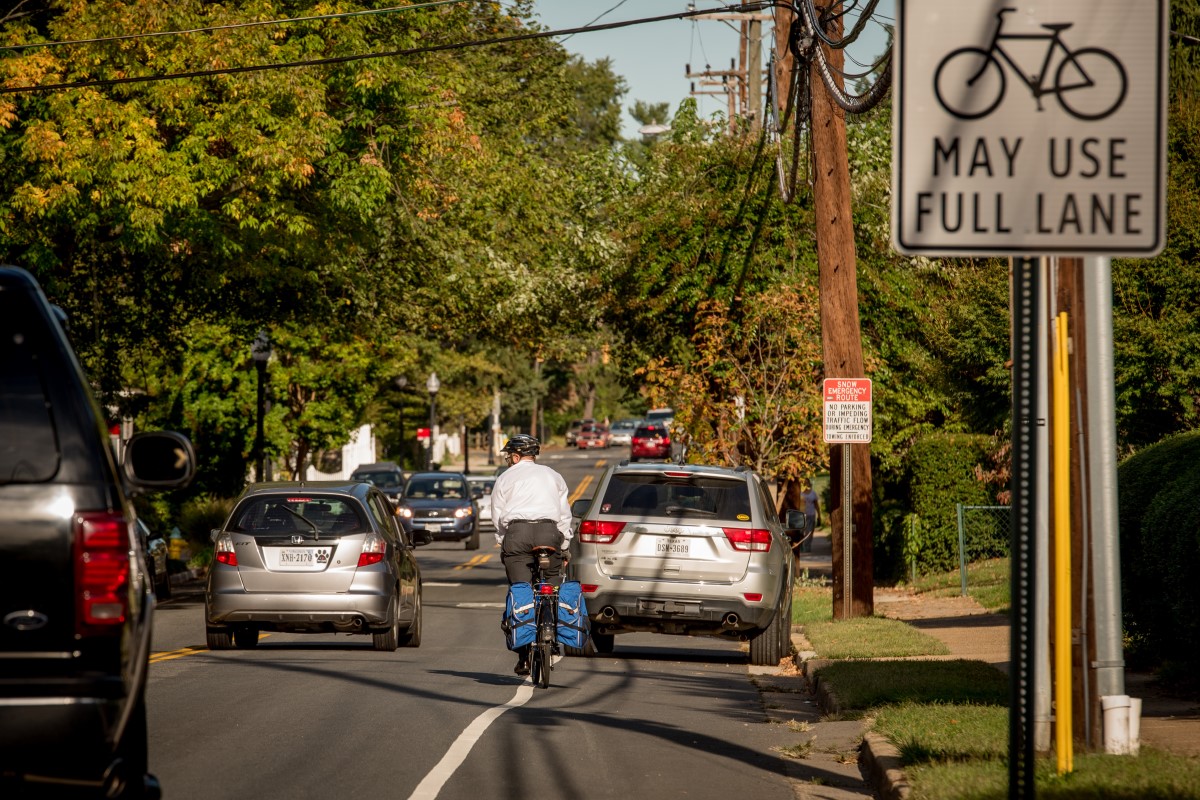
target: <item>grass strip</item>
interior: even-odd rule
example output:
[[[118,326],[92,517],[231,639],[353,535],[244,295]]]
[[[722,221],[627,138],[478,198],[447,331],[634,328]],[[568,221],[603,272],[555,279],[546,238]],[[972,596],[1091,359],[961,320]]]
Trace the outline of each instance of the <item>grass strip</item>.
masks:
[[[970,563],[967,567],[967,592],[984,608],[991,612],[1006,612],[1010,606],[1010,559],[1000,558]],[[919,576],[909,586],[918,593],[941,597],[961,595],[961,575],[957,569],[950,572]]]
[[[1074,763],[1075,771],[1065,776],[1057,776],[1054,759],[1040,759],[1035,767],[1035,789],[1038,800],[1200,800],[1200,761],[1143,747],[1138,757],[1097,754],[1075,754]],[[912,786],[910,800],[1005,800],[1008,796],[1008,768],[1002,759],[979,761],[928,763],[904,768]]]
[[[804,626],[805,635],[821,658],[834,659],[860,659],[942,655],[950,654],[948,648],[939,640],[901,621],[880,617],[870,617],[826,622],[809,623]]]
[[[912,703],[978,705],[994,705],[1007,709],[1009,690],[1008,677],[984,662],[965,660],[933,661],[880,661],[840,661],[822,667],[818,673],[820,680],[829,682],[843,709],[869,710],[889,704]]]

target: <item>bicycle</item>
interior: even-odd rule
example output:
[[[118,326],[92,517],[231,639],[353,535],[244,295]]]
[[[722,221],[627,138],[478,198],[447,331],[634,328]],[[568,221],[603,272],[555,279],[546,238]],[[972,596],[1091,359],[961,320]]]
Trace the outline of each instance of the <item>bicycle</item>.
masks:
[[[550,674],[553,668],[553,656],[558,652],[557,631],[558,587],[545,581],[543,575],[550,565],[550,557],[558,552],[556,548],[549,546],[535,546],[533,550],[534,562],[531,579],[534,594],[535,612],[534,618],[536,630],[534,641],[529,646],[530,674],[533,685],[548,688],[550,684]]]
[[[1028,34],[1003,33],[1004,14],[1018,10],[1009,6],[998,11],[996,28],[988,48],[966,47],[952,51],[938,64],[934,79],[934,88],[938,101],[947,112],[956,117],[969,120],[985,117],[999,106],[1006,92],[1006,80],[1001,58],[1027,87],[1037,102],[1039,112],[1043,110],[1042,96],[1053,93],[1064,111],[1079,120],[1100,120],[1112,114],[1123,102],[1127,89],[1127,79],[1124,67],[1112,53],[1100,48],[1083,48],[1072,51],[1061,38],[1061,33],[1071,27],[1073,23],[1053,23],[1041,25],[1050,33]],[[1027,78],[1003,46],[1002,40],[1048,41],[1040,72]],[[1063,53],[1051,86],[1045,86],[1052,58],[1057,50]]]

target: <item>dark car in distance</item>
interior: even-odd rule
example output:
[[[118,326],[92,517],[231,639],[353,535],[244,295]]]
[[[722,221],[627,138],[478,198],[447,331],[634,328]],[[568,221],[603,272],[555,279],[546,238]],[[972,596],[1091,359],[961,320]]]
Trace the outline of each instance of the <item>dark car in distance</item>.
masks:
[[[466,550],[478,550],[480,542],[479,513],[477,500],[484,495],[481,487],[472,487],[464,473],[434,471],[415,473],[407,481],[397,510],[402,523],[409,532],[430,534],[434,541],[464,541]]]
[[[155,592],[130,497],[133,491],[178,488],[190,482],[196,461],[188,439],[174,432],[138,433],[126,441],[118,464],[102,414],[60,322],[60,312],[50,305],[32,275],[16,267],[0,267],[0,795],[22,797],[33,787],[52,796],[159,797],[161,789],[149,773],[146,691]]]
[[[402,492],[405,481],[405,473],[395,462],[385,461],[360,465],[352,472],[350,479],[354,481],[362,481],[370,483],[380,489],[393,505],[397,505]]]
[[[630,444],[630,461],[635,462],[641,459],[653,459],[664,460],[669,458],[671,454],[671,440],[668,427],[662,423],[644,423],[637,428],[632,437]]]

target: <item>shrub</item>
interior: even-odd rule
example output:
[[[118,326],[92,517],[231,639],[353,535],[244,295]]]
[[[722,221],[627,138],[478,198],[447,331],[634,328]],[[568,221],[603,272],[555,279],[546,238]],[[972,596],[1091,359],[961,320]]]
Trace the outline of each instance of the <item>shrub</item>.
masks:
[[[958,566],[957,504],[986,505],[994,502],[987,486],[976,477],[987,458],[991,442],[989,437],[981,435],[945,433],[940,432],[927,435],[916,441],[908,454],[910,503],[910,511],[920,519],[920,546],[916,564],[920,571],[948,571]]]
[[[191,499],[184,504],[180,512],[178,526],[185,537],[192,543],[203,545],[209,544],[211,531],[222,526],[232,510],[234,498],[222,498],[205,495]]]
[[[1122,599],[1127,641],[1136,647],[1129,659],[1157,663],[1174,661],[1200,666],[1200,594],[1195,591],[1196,574],[1200,574],[1200,509],[1195,500],[1200,482],[1200,433],[1192,432],[1167,439],[1127,459],[1118,469],[1118,494],[1122,572]]]

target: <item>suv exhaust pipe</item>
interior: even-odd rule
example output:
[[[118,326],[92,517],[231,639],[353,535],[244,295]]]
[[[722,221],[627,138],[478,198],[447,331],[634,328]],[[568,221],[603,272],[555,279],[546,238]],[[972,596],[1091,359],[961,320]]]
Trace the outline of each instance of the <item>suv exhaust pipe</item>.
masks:
[[[738,615],[734,613],[729,613],[723,618],[722,627],[727,628],[736,628],[740,621]]]
[[[600,615],[601,618],[606,621],[611,621],[617,619],[617,614],[612,606],[606,606],[601,610]]]

